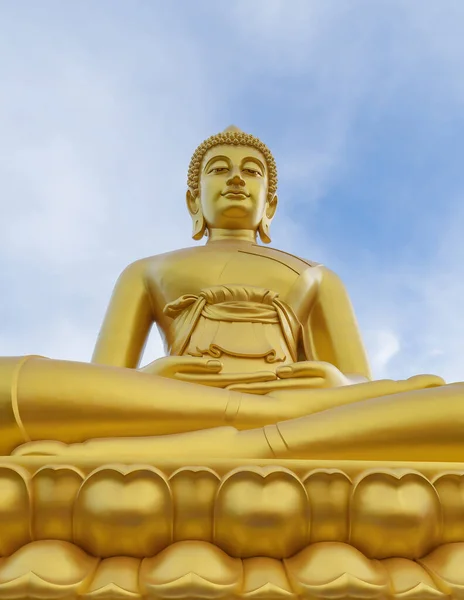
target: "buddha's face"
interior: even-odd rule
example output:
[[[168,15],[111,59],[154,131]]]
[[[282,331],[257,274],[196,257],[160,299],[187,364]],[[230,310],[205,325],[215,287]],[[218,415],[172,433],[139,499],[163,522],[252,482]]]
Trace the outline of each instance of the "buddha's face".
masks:
[[[261,152],[252,147],[244,146],[220,145],[212,148],[205,154],[201,167],[200,180],[199,202],[208,229],[245,229],[256,230],[263,217],[267,205],[268,179],[265,159]]]

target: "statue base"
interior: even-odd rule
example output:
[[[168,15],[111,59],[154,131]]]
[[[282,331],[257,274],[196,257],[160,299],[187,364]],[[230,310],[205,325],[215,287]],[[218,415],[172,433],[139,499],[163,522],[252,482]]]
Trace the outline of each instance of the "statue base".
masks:
[[[152,464],[135,464],[128,459],[70,460],[58,457],[2,457],[0,467],[0,599],[26,598],[41,599],[192,599],[252,598],[261,599],[319,598],[410,599],[464,598],[464,464],[438,463],[395,463],[344,461],[242,461],[209,460],[199,464],[189,458],[190,466],[168,459],[153,460]]]

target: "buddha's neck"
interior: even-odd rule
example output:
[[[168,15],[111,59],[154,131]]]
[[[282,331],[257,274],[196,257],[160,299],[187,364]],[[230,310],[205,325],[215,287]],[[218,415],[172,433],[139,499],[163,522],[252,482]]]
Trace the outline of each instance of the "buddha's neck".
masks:
[[[255,243],[256,241],[256,231],[252,230],[239,229],[235,230],[231,229],[218,229],[212,228],[208,234],[208,243],[212,242],[228,240],[237,241],[243,241]]]

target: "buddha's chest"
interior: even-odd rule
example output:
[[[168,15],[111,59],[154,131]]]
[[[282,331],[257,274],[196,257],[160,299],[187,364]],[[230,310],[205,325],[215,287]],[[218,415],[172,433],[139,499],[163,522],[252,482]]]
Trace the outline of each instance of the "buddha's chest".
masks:
[[[300,276],[300,272],[290,265],[263,255],[246,250],[234,250],[233,252],[217,251],[191,253],[174,261],[170,261],[150,270],[148,276],[148,288],[157,311],[163,310],[165,305],[184,295],[190,294],[197,295],[206,288],[223,285],[238,285],[264,288],[277,293],[282,299],[286,297]]]

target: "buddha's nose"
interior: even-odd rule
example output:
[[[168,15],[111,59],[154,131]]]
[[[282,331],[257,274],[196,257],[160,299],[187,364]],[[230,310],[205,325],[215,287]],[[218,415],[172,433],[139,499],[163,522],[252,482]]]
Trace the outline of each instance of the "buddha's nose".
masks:
[[[233,171],[230,178],[227,181],[227,185],[237,185],[244,186],[245,182],[241,175],[239,171]]]

